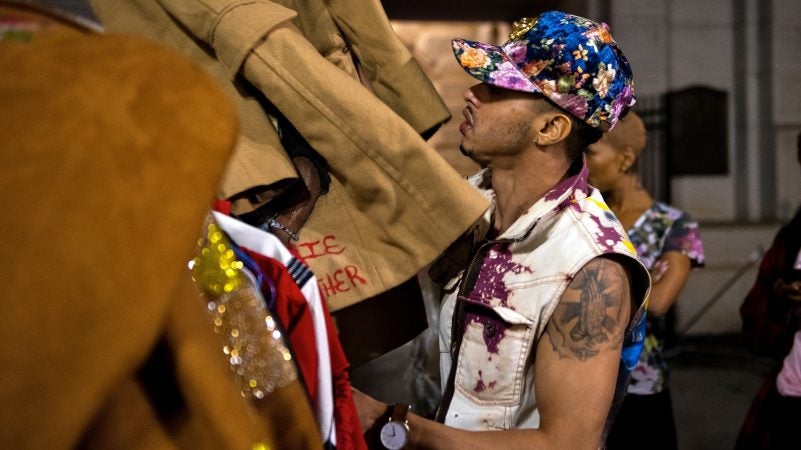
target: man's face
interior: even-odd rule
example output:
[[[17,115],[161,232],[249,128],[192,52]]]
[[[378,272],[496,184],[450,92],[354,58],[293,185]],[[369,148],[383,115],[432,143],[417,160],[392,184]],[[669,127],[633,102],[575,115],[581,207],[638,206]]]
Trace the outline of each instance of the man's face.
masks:
[[[530,94],[495,87],[484,83],[469,88],[464,94],[466,106],[463,111],[464,119],[459,128],[463,137],[460,144],[460,151],[483,166],[487,165],[496,157],[514,155],[530,145],[534,137],[531,124],[539,109],[536,102],[546,102]]]

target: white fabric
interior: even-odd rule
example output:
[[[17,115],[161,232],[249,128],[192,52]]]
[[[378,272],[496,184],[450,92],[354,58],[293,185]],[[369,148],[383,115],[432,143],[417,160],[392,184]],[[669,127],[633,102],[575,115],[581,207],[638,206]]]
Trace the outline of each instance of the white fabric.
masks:
[[[334,404],[330,355],[328,340],[322,301],[316,278],[312,276],[300,289],[308,303],[312,316],[318,359],[318,394],[317,403],[314,407],[323,440],[336,445],[336,438],[334,420]],[[277,260],[286,265],[295,258],[279,239],[269,233],[238,220],[214,211],[214,219],[236,244]]]
[[[794,338],[794,343],[790,352],[785,358],[782,369],[777,377],[777,389],[782,396],[795,397],[801,397],[801,331],[796,331]]]
[[[593,188],[588,195],[580,188],[585,181],[576,176],[572,185],[559,187],[538,201],[497,239],[509,243],[490,245],[469,267],[480,268],[470,292],[460,293],[453,279],[449,284],[450,289],[443,299],[439,323],[441,380],[443,393],[453,392],[442,419],[446,425],[474,431],[500,429],[539,429],[540,418],[535,387],[533,382],[536,347],[562,294],[577,272],[590,260],[605,253],[616,253],[637,262],[635,250],[618,221],[610,214],[599,192]],[[480,318],[465,318],[464,330],[459,348],[451,348],[452,338],[451,334],[457,298],[483,308]],[[470,179],[471,183],[480,187],[484,182],[485,171]],[[495,202],[486,215],[480,227],[488,228]],[[456,277],[460,286],[467,274],[463,272]],[[494,192],[485,190],[483,194],[494,200]],[[647,277],[647,271],[641,266],[641,273],[634,276]],[[498,316],[502,324],[488,319]]]

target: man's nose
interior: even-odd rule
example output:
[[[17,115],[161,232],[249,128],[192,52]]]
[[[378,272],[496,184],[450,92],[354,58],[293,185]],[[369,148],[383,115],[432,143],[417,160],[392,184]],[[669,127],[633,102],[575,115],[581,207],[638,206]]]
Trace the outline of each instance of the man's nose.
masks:
[[[479,102],[478,98],[476,94],[476,90],[480,88],[481,84],[477,84],[472,86],[465,91],[463,95],[463,99],[468,103],[472,103],[472,104],[477,106]]]

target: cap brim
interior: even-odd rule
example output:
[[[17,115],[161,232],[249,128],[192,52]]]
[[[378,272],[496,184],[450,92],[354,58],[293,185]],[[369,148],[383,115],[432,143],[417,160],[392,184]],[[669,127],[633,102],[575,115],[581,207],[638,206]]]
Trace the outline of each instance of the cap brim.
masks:
[[[541,92],[518,67],[511,59],[502,47],[464,39],[452,39],[452,48],[457,61],[469,75],[481,81],[494,86],[517,91],[533,93]]]

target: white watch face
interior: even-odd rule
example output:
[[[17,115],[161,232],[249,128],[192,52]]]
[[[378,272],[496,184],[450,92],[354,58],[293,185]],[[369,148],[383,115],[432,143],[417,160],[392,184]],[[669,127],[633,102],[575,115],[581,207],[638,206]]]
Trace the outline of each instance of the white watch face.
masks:
[[[392,450],[397,450],[403,448],[408,439],[408,428],[402,423],[395,421],[390,421],[383,426],[380,433],[380,439],[385,448]]]

